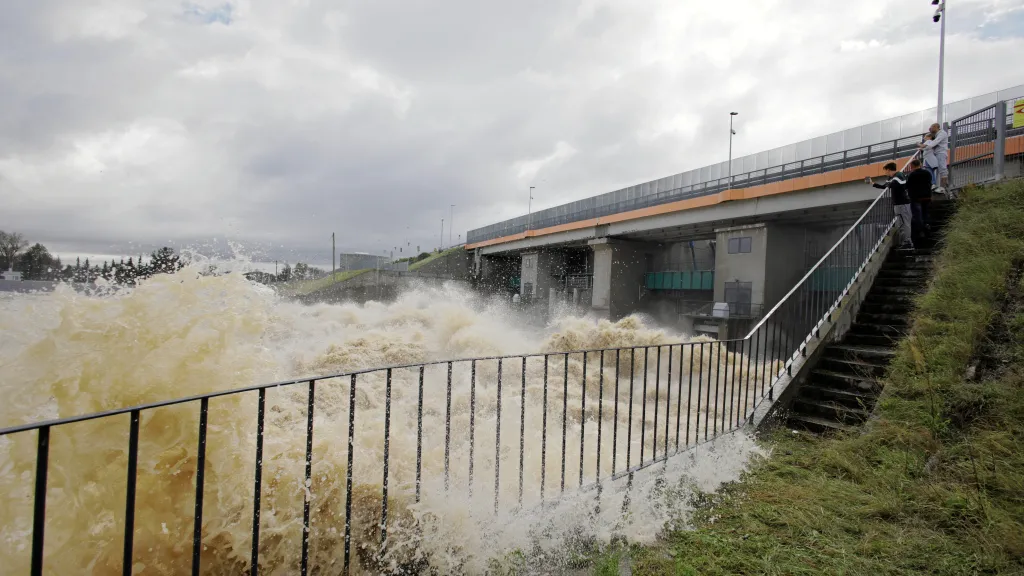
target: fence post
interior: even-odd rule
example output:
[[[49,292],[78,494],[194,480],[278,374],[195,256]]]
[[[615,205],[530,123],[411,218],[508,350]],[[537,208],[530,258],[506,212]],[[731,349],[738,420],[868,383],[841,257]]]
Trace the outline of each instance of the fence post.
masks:
[[[1006,118],[1007,114],[1006,101],[998,101],[995,107],[995,119],[996,135],[993,156],[994,180],[999,181],[1003,179],[1004,175],[1005,153],[1006,127]]]

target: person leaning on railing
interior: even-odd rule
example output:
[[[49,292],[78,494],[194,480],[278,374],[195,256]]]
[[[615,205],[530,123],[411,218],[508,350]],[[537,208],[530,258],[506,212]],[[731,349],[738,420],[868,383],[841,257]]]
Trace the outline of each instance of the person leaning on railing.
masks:
[[[912,231],[912,217],[911,204],[906,185],[907,181],[906,176],[899,171],[895,162],[889,162],[882,167],[887,176],[887,181],[883,184],[875,184],[870,177],[866,177],[866,182],[879,189],[889,189],[896,219],[896,225],[899,231],[901,242],[897,250],[913,250]]]
[[[938,171],[939,181],[935,192],[944,193],[948,180],[948,135],[939,123],[934,123],[930,127],[928,133],[931,137],[917,147],[920,149],[934,152],[938,165]]]

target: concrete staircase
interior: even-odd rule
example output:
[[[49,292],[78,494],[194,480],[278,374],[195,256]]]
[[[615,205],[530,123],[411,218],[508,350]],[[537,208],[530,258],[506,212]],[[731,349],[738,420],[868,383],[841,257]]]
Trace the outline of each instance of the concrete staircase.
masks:
[[[808,379],[797,391],[790,408],[786,426],[818,433],[851,430],[868,419],[881,392],[880,378],[884,375],[889,361],[895,354],[895,345],[908,331],[914,298],[925,290],[932,274],[933,263],[942,231],[955,209],[954,203],[949,201],[934,201],[930,216],[931,228],[928,240],[918,242],[913,252],[890,251],[859,311],[855,323],[840,342],[828,345],[812,369]]]

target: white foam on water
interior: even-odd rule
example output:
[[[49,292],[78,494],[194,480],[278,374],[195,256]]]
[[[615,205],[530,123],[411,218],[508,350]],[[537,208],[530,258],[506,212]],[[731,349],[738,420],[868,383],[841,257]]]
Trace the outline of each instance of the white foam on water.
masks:
[[[749,438],[733,433],[636,474],[626,500],[625,481],[605,485],[596,514],[596,492],[579,490],[581,453],[584,485],[631,465],[694,441],[740,418],[725,407],[753,405],[754,395],[737,383],[758,381],[761,369],[710,341],[695,352],[652,348],[618,354],[563,355],[528,359],[503,359],[500,374],[497,359],[453,364],[449,404],[448,367],[445,363],[424,367],[422,413],[419,402],[419,368],[392,370],[389,426],[386,372],[358,375],[353,429],[352,554],[356,572],[426,563],[443,573],[484,573],[489,561],[519,549],[537,558],[555,555],[574,539],[648,541],[686,513],[680,485],[712,488],[737,476],[757,449]],[[0,297],[0,427],[77,415],[294,378],[457,358],[680,343],[689,337],[650,327],[634,317],[615,323],[563,316],[541,331],[519,321],[505,305],[453,286],[409,291],[392,304],[301,305],[280,299],[272,290],[243,279],[241,266],[228,275],[201,275],[195,265],[172,275],[159,275],[130,290],[90,297],[62,287],[52,293]],[[310,500],[310,565],[338,572],[343,560],[351,378],[317,381],[311,482],[304,482],[308,385],[267,390],[261,490],[260,561],[263,574],[294,574],[299,567],[304,501]],[[129,418],[125,415],[56,428],[52,430],[47,498],[46,567],[55,573],[113,574],[121,571]],[[198,402],[142,412],[134,540],[135,571],[150,574],[181,574],[190,567],[198,437]],[[219,397],[210,400],[203,515],[203,573],[236,574],[246,570],[250,558],[256,440],[257,393]],[[37,434],[28,432],[0,439],[0,562],[14,574],[28,571]],[[385,448],[388,452],[388,546],[383,560],[378,559]],[[416,498],[417,448],[421,464],[420,502]],[[521,441],[523,503],[519,502]]]

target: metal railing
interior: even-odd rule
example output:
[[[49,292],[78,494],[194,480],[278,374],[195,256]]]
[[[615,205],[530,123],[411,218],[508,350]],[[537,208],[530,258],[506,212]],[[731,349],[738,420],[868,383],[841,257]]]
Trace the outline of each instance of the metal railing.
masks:
[[[627,476],[742,425],[782,365],[765,356],[760,361],[736,351],[743,343],[708,341],[423,363],[262,385],[3,429],[0,435],[24,453],[34,441],[34,463],[11,461],[4,465],[29,477],[35,471],[30,553],[6,563],[11,574],[24,564],[30,574],[42,574],[44,560],[66,570],[77,561],[67,541],[60,544],[60,557],[44,553],[46,531],[85,511],[124,512],[123,525],[97,526],[82,546],[107,538],[120,540],[119,555],[126,575],[136,561],[169,563],[172,571],[199,573],[201,565],[224,560],[205,528],[238,511],[208,506],[209,448],[237,439],[238,427],[251,417],[255,422],[255,444],[239,444],[239,450],[252,450],[249,472],[230,476],[235,482],[225,484],[224,460],[215,461],[216,493],[251,493],[251,535],[247,573],[291,571],[307,575],[312,566],[338,566],[347,574],[356,556],[362,567],[373,570],[403,559],[404,544],[392,551],[389,534],[399,529],[409,507],[429,494],[433,503],[451,498],[493,508],[494,513],[539,505],[568,490]],[[191,555],[137,545],[132,538],[182,519],[154,513],[149,501],[165,497],[142,488],[154,486],[155,453],[184,446],[160,444],[170,420],[188,439],[187,469],[193,469],[194,498],[177,509],[190,515]],[[283,446],[304,451],[301,503],[281,488]],[[261,539],[266,509],[278,523],[287,516],[296,528],[294,563],[270,561],[287,557],[288,538]],[[79,475],[107,483],[126,482],[123,496],[80,489]],[[101,442],[126,434],[128,447],[114,473],[109,455],[116,447]],[[69,435],[90,439],[74,453],[53,453],[54,445],[66,446]],[[424,458],[425,449],[438,458]]]
[[[661,192],[642,196],[628,200],[589,208],[562,215],[545,217],[534,214],[530,223],[513,224],[509,221],[470,231],[468,235],[468,243],[474,243],[548,227],[621,213],[647,207],[714,194],[732,188],[739,188],[766,184],[889,160],[894,160],[914,154],[923,138],[923,133],[879,143],[762,169]]]
[[[565,277],[565,287],[568,289],[576,288],[582,290],[589,290],[592,288],[593,280],[593,274],[572,274]]]
[[[988,107],[959,118],[950,123],[949,147],[950,151],[949,174],[949,186],[954,189],[961,188],[968,185],[985,183],[1001,179],[1004,175],[1006,143],[1007,135],[1014,136],[1024,132],[1022,129],[1013,130],[1012,124],[1012,112],[1008,113],[1007,101],[1000,101]]]
[[[569,490],[596,486],[599,500],[602,482],[628,477],[691,447],[742,427],[762,401],[773,399],[773,384],[789,369],[882,242],[894,221],[890,195],[885,190],[836,244],[742,340],[702,341],[443,361],[379,368],[256,386],[0,429],[4,455],[5,483],[34,478],[34,491],[5,492],[7,510],[18,510],[32,545],[22,554],[4,559],[7,573],[43,574],[44,561],[57,571],[74,572],[93,561],[131,573],[138,557],[176,573],[199,574],[201,564],[225,571],[308,573],[330,567],[348,574],[354,561],[370,571],[417,561],[414,551],[429,535],[410,528],[410,507],[420,503],[448,511],[451,501],[498,513],[530,510]],[[246,540],[225,542],[224,525],[250,514]],[[152,536],[172,530],[190,543],[191,555]],[[194,492],[193,498],[169,498],[160,485],[172,481]],[[69,527],[73,517],[99,517],[87,533]],[[57,530],[58,549],[47,555],[44,541],[51,530]],[[832,281],[821,287],[811,280],[823,270]],[[245,437],[239,430],[254,422],[254,438]],[[216,482],[210,506],[208,478]],[[124,481],[124,492],[108,488]],[[300,491],[287,484],[291,473]]]

